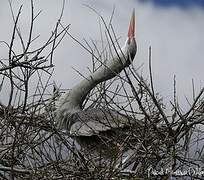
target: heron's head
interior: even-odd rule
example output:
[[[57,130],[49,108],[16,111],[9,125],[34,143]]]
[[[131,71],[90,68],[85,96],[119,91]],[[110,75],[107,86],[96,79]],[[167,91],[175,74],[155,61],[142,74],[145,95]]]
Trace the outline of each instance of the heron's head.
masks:
[[[132,60],[133,60],[137,51],[137,47],[135,37],[135,11],[133,8],[133,10],[129,26],[128,33],[128,37],[126,42],[126,46],[128,51],[130,55]]]

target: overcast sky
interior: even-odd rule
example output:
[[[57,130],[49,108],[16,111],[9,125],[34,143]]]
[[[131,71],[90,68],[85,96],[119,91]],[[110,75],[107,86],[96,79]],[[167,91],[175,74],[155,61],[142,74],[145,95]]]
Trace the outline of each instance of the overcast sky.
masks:
[[[173,76],[176,75],[178,92],[183,99],[185,94],[189,96],[192,89],[191,83],[192,77],[195,81],[197,90],[204,85],[204,44],[203,46],[204,38],[204,0],[125,0],[67,0],[63,20],[64,24],[71,24],[70,29],[71,34],[82,42],[84,38],[90,42],[93,39],[100,43],[100,33],[98,19],[97,15],[87,8],[84,4],[91,6],[101,13],[106,20],[110,18],[112,11],[115,5],[115,11],[113,21],[113,25],[118,37],[122,37],[120,41],[122,45],[126,38],[129,21],[132,9],[135,8],[136,12],[136,38],[138,46],[138,50],[134,64],[136,67],[144,63],[142,70],[144,73],[148,71],[148,48],[151,44],[152,48],[153,73],[156,89],[167,99],[172,97],[173,91]],[[60,47],[58,48],[54,57],[54,63],[56,66],[54,77],[58,84],[62,83],[62,88],[70,88],[82,78],[71,68],[77,68],[81,73],[88,74],[87,67],[91,67],[91,60],[90,55],[68,37],[66,37]],[[36,34],[41,33],[41,40],[46,40],[50,34],[60,14],[62,5],[62,1],[58,0],[35,0],[35,11],[44,10],[37,22],[35,29]],[[11,35],[12,22],[9,7],[7,0],[1,0],[0,5],[0,20],[1,24],[0,35],[0,40],[5,40],[9,42]],[[19,5],[24,4],[21,18],[22,32],[29,24],[29,0],[13,0],[14,9],[16,13]],[[0,46],[1,57],[6,55]]]

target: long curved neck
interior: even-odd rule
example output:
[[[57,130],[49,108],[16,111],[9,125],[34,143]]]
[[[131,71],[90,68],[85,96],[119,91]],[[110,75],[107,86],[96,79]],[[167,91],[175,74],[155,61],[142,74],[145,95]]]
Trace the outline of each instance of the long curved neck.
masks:
[[[114,77],[119,73],[126,67],[129,66],[130,62],[131,62],[129,58],[132,58],[132,52],[130,52],[130,48],[127,47],[125,42],[125,46],[118,51],[114,57],[105,64],[96,71],[76,85],[67,93],[61,98],[60,103],[58,107],[56,112],[56,116],[58,123],[59,128],[66,126],[69,130],[73,122],[72,117],[71,119],[72,114],[73,114],[82,110],[82,104],[87,95],[95,86],[101,82],[105,81]],[[134,48],[133,53],[134,56],[136,52]],[[136,48],[136,44],[135,42],[135,46]]]
[[[96,71],[83,80],[72,88],[72,89],[69,93],[65,94],[65,101],[68,101],[77,107],[81,109],[82,104],[88,93],[98,84],[105,81],[110,79],[114,77],[119,73],[127,66],[129,65],[128,60],[127,62],[128,55],[127,50],[124,46],[120,51],[122,51],[123,52],[118,52],[118,55],[115,56],[105,64],[104,64]]]

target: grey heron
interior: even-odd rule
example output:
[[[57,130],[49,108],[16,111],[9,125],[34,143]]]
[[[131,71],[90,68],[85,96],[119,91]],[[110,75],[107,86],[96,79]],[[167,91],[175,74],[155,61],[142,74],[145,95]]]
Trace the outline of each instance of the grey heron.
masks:
[[[56,111],[56,118],[59,128],[64,128],[73,136],[82,136],[89,137],[98,134],[102,132],[106,132],[112,129],[123,128],[130,121],[129,117],[112,110],[100,109],[91,109],[84,111],[82,108],[82,104],[88,93],[98,84],[114,77],[131,64],[136,54],[137,50],[137,46],[135,38],[135,10],[133,10],[130,21],[129,25],[127,38],[122,48],[118,50],[115,56],[107,61],[107,63],[91,74],[73,87],[69,92],[65,93],[61,99]]]

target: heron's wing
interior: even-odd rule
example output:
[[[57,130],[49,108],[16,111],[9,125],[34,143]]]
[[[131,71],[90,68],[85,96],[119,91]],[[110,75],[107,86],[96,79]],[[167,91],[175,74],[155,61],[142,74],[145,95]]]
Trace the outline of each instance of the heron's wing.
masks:
[[[73,118],[74,118],[75,123],[71,126],[70,131],[71,134],[77,136],[90,136],[98,134],[101,132],[113,129],[120,128],[130,125],[131,122],[132,124],[133,119],[127,116],[121,114],[115,111],[110,110],[98,109],[90,109],[92,110],[83,111],[76,113]]]

